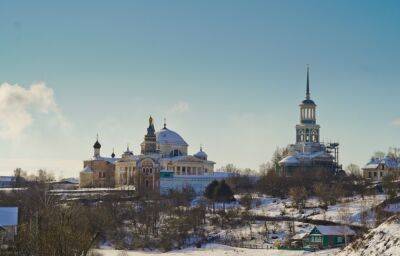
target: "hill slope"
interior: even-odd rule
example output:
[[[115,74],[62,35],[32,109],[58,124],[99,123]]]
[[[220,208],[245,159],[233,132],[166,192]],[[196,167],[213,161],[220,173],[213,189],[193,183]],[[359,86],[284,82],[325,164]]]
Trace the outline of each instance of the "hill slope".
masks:
[[[365,235],[348,246],[342,251],[337,255],[344,256],[359,256],[376,255],[383,256],[396,255],[400,255],[400,216],[393,216],[383,223],[376,228],[372,230]]]

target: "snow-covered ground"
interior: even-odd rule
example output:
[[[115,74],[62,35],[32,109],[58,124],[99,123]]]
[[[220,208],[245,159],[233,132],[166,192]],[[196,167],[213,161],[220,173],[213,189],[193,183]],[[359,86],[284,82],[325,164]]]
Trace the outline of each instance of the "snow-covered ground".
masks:
[[[240,227],[232,229],[227,230],[223,230],[218,233],[222,240],[226,239],[231,240],[242,241],[244,245],[251,246],[255,246],[265,248],[276,248],[276,246],[283,245],[289,234],[288,231],[288,222],[284,221],[276,222],[269,222],[257,221],[251,224],[251,230],[249,225],[244,225]],[[294,222],[294,230],[297,235],[309,233],[315,225],[299,222]],[[268,237],[266,234],[266,223],[268,228]]]
[[[363,199],[359,196],[351,198],[346,198],[343,203],[341,203],[331,206],[329,206],[327,211],[325,212],[321,210],[319,214],[314,215],[309,218],[313,219],[326,220],[337,222],[353,224],[361,224],[362,220],[362,214],[364,211],[364,219],[366,223],[372,226],[374,221],[374,214],[369,210],[372,208],[380,204],[386,199],[386,195],[377,195],[375,196],[367,196]]]
[[[210,244],[201,249],[191,248],[164,253],[152,251],[147,252],[139,251],[132,251],[128,252],[113,250],[97,250],[106,256],[150,256],[154,255],[179,256],[185,255],[198,256],[216,256],[222,255],[227,256],[240,255],[249,256],[258,255],[262,256],[277,255],[337,255],[340,249],[320,251],[316,253],[310,253],[302,251],[296,251],[269,249],[283,244],[289,237],[288,226],[290,223],[286,221],[271,221],[267,222],[269,235],[266,235],[265,221],[256,221],[251,224],[251,229],[248,223],[244,223],[240,227],[229,229],[221,229],[217,226],[208,225],[207,228],[209,232],[220,239],[215,241],[223,243],[226,241],[239,241],[243,247],[248,247],[266,248],[264,249],[248,249],[232,247],[224,245]],[[328,207],[327,211],[323,211],[319,206],[319,201],[315,198],[308,199],[306,203],[306,208],[303,214],[293,207],[290,199],[282,199],[265,196],[259,196],[253,195],[256,202],[250,211],[256,215],[274,217],[285,216],[295,218],[309,218],[321,220],[327,220],[344,223],[360,224],[363,216],[366,222],[370,224],[374,224],[374,215],[371,211],[372,208],[381,203],[386,199],[386,195],[368,196],[363,199],[359,196],[342,199],[340,203]],[[299,221],[294,222],[295,231],[296,236],[310,232],[314,225],[301,222]],[[225,209],[242,208],[238,201],[225,205]],[[391,205],[389,209],[395,212],[399,207],[399,205]],[[192,202],[192,206],[199,204],[201,199],[197,198]],[[216,204],[216,209],[223,209],[223,204]],[[238,200],[241,197],[236,196]],[[367,213],[362,215],[363,212]]]
[[[373,215],[370,211],[370,209],[381,203],[386,199],[386,195],[378,195],[374,196],[367,196],[363,199],[359,196],[343,199],[344,202],[328,207],[327,212],[318,207],[318,200],[314,198],[308,199],[306,203],[306,208],[302,214],[296,208],[291,207],[292,203],[290,199],[283,199],[268,197],[264,197],[260,199],[261,203],[259,206],[255,207],[250,211],[254,214],[271,217],[285,216],[299,218],[308,218],[322,220],[327,220],[336,222],[356,224],[360,224],[362,219],[362,213],[365,212],[364,216],[367,223],[373,224]]]
[[[376,228],[372,230],[362,237],[349,245],[341,252],[337,255],[344,256],[357,256],[370,255],[391,256],[400,255],[400,220],[398,216],[393,216]]]
[[[332,256],[337,254],[339,250],[334,250],[320,251],[315,253],[311,253],[302,251],[282,250],[266,249],[246,249],[238,248],[227,246],[214,244],[210,244],[204,248],[196,249],[198,248],[189,248],[182,250],[178,250],[165,253],[157,252],[130,251],[106,250],[97,250],[97,252],[104,256],[182,256],[186,255],[191,256],[253,256],[276,256],[283,255],[287,256],[308,255],[319,255]]]

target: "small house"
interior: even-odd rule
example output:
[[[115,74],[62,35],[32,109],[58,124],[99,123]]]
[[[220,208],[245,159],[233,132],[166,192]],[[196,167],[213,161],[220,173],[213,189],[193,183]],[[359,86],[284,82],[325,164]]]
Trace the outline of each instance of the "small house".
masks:
[[[59,181],[53,182],[49,185],[51,185],[51,189],[58,190],[73,190],[78,188],[79,186],[79,180],[75,178],[67,178]]]
[[[17,235],[18,217],[18,208],[16,207],[0,207],[0,245],[6,244],[11,241],[13,241],[15,236]]]
[[[352,229],[347,226],[328,226],[318,225],[313,228],[310,232],[303,240],[303,245],[305,248],[309,248],[324,249],[344,246],[352,240],[356,234]]]
[[[304,233],[299,233],[293,236],[290,240],[290,244],[291,248],[302,248],[303,246],[303,240],[307,237],[308,233],[302,232]]]
[[[13,187],[13,186],[15,182],[15,177],[13,176],[0,176],[0,188],[9,188]]]
[[[363,177],[372,181],[381,182],[385,176],[390,175],[397,177],[400,175],[400,157],[397,157],[387,156],[383,158],[372,158],[363,168],[362,167]]]

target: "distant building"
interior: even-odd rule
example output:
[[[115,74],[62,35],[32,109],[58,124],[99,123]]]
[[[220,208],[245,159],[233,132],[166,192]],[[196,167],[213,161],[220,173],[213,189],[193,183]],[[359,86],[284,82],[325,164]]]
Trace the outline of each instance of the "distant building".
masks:
[[[373,158],[362,168],[363,176],[364,178],[369,179],[373,181],[382,181],[383,177],[387,176],[388,175],[393,175],[397,178],[400,174],[400,158],[396,157],[387,156],[383,158]]]
[[[303,245],[305,248],[309,248],[326,249],[330,248],[341,247],[351,242],[356,234],[352,229],[347,226],[326,226],[320,225],[314,227],[308,235],[304,236],[303,241]]]
[[[173,172],[177,175],[200,175],[213,173],[215,162],[208,160],[207,154],[200,147],[200,151],[193,155],[188,154],[188,145],[184,139],[177,133],[167,128],[166,122],[160,131],[156,132],[152,117],[150,117],[147,132],[141,145],[141,153],[136,155],[130,150],[129,145],[120,158],[116,158],[114,152],[110,158],[100,156],[100,150],[101,146],[97,139],[94,145],[94,157],[90,160],[84,161],[84,168],[80,173],[80,187],[112,187],[135,186],[139,194],[143,194],[153,192],[160,193],[160,170],[168,170]]]
[[[80,173],[80,187],[115,187],[115,162],[119,159],[115,158],[115,153],[110,157],[105,157],[101,156],[100,152],[101,148],[101,144],[99,142],[98,137],[93,146],[94,152],[93,158],[83,162],[83,169]]]
[[[16,207],[0,207],[0,245],[7,244],[10,242],[12,242],[17,234],[18,218],[18,208]]]
[[[0,176],[0,188],[10,188],[14,186],[15,182],[15,177],[13,176]]]
[[[200,195],[204,193],[205,189],[211,182],[215,180],[219,181],[228,179],[233,173],[221,172],[215,172],[207,174],[208,173],[200,174],[189,175],[183,174],[176,174],[171,170],[162,170],[160,173],[160,194],[167,194],[171,190],[176,190],[181,191],[186,188],[192,188],[197,195]]]
[[[64,178],[66,179],[62,179],[59,181],[52,182],[50,183],[51,189],[60,190],[70,190],[75,189],[79,187],[79,180],[78,180],[74,178]]]
[[[290,176],[294,171],[303,170],[311,171],[312,170],[336,171],[341,168],[338,164],[338,143],[331,143],[327,145],[320,142],[320,127],[316,122],[316,103],[311,99],[310,94],[309,68],[307,68],[306,98],[300,103],[300,124],[296,124],[296,143],[292,144],[287,147],[288,155],[279,162],[281,172],[279,174]]]

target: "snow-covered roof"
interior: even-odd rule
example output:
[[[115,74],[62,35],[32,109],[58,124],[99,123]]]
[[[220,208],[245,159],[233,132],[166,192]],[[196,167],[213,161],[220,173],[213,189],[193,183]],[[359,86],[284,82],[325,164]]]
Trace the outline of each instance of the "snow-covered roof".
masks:
[[[156,137],[157,143],[162,144],[174,145],[183,146],[188,146],[188,145],[182,137],[177,133],[165,127],[163,129],[157,132],[156,133]]]
[[[92,172],[94,171],[89,167],[91,166],[87,166],[81,171],[84,172],[89,172],[87,173]]]
[[[0,227],[11,226],[19,225],[18,224],[18,207],[0,207]]]
[[[278,162],[281,164],[289,165],[292,164],[298,164],[300,163],[298,159],[294,156],[288,156],[284,158],[280,161]]]
[[[356,235],[355,231],[354,231],[350,228],[347,226],[329,226],[319,225],[315,227],[322,235]]]
[[[110,163],[114,163],[121,158],[104,157],[102,156],[97,156],[92,159],[94,160],[99,160],[106,161]]]
[[[64,182],[74,184],[79,184],[79,180],[76,178],[63,178],[65,179],[61,179],[60,182]]]
[[[295,235],[291,238],[294,240],[300,240],[304,238],[304,237],[308,235],[307,233],[299,233]]]
[[[388,168],[395,169],[400,169],[400,158],[398,158],[386,156],[387,157],[381,158],[373,158],[362,168],[367,169],[376,169],[381,164]]]
[[[333,160],[333,156],[329,153],[324,150],[316,151],[304,151],[300,152],[294,150],[291,155],[288,156],[279,161],[279,164],[287,165],[287,166],[300,164],[299,163],[304,161],[306,161],[304,162],[311,161],[317,159],[329,160],[329,161]]]
[[[12,182],[14,180],[14,176],[0,176],[0,182]]]

